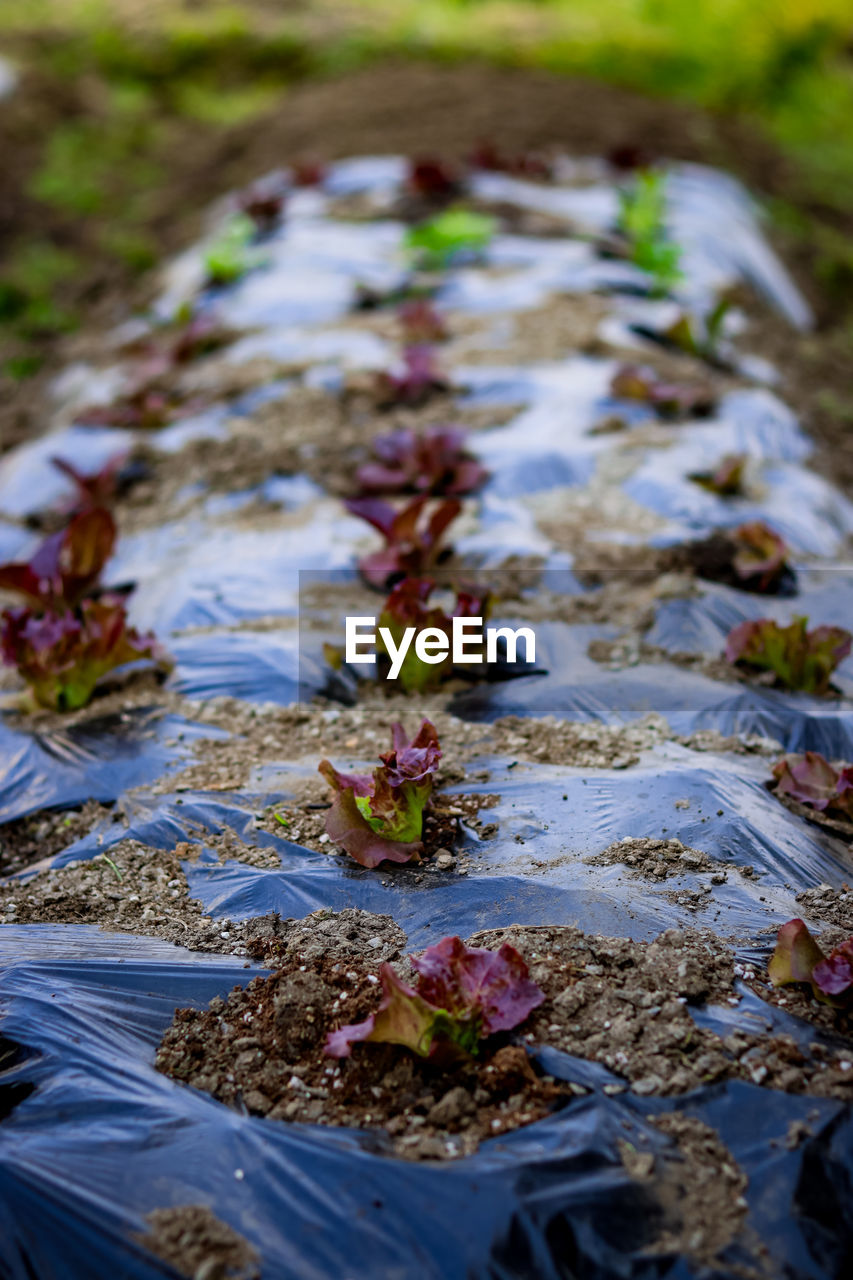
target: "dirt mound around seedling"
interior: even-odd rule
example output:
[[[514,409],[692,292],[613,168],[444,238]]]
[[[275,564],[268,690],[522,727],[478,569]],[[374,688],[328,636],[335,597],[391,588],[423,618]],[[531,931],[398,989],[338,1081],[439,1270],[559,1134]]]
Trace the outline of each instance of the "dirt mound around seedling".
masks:
[[[390,918],[349,910],[338,915],[326,913],[277,925],[282,944],[276,947],[262,931],[248,951],[280,965],[276,972],[214,999],[206,1010],[180,1009],[165,1034],[156,1058],[157,1069],[238,1109],[280,1120],[348,1126],[378,1131],[391,1143],[380,1148],[411,1159],[447,1159],[469,1154],[485,1139],[531,1123],[587,1089],[583,1085],[544,1076],[522,1046],[501,1035],[484,1044],[482,1057],[441,1066],[391,1044],[355,1044],[351,1057],[335,1061],[323,1051],[328,1032],[364,1019],[378,1008],[381,992],[375,971],[381,958],[389,958],[403,979],[411,979],[408,963],[399,959],[403,933]],[[470,943],[496,950],[505,941],[520,950],[547,999],[518,1029],[528,1045],[548,1045],[603,1064],[626,1081],[603,1086],[606,1093],[679,1094],[713,1081],[736,1078],[797,1093],[853,1099],[853,1064],[842,1055],[813,1044],[807,1054],[790,1036],[761,1037],[737,1031],[723,1038],[693,1021],[688,1004],[738,1003],[732,953],[711,935],[670,930],[651,943],[584,935],[578,928],[516,927],[477,934]]]
[[[650,943],[587,934],[573,927],[516,927],[483,931],[470,938],[469,944],[495,949],[507,941],[527,960],[532,978],[548,997],[523,1026],[526,1042],[550,1045],[573,1055],[597,1061],[625,1078],[626,1084],[604,1085],[605,1092],[618,1093],[630,1089],[639,1096],[679,1094],[715,1081],[737,1078],[790,1092],[853,1099],[853,1040],[848,1051],[833,1052],[813,1043],[807,1052],[788,1035],[755,1035],[737,1030],[724,1037],[694,1022],[688,1006],[738,1005],[735,962],[730,949],[710,932],[667,930]],[[828,1029],[827,1013],[836,1032],[851,1034],[845,1015],[803,999],[803,1015]],[[765,999],[773,990],[756,979],[755,988]]]
[[[375,1011],[382,994],[374,971],[384,949],[397,951],[400,931],[390,918],[352,911],[305,924],[282,949],[280,969],[269,978],[254,978],[246,988],[234,988],[225,1000],[216,997],[206,1011],[179,1009],[158,1050],[156,1065],[166,1074],[210,1093],[230,1106],[274,1119],[358,1127],[383,1132],[391,1142],[385,1149],[409,1159],[448,1159],[473,1152],[482,1140],[536,1121],[571,1096],[570,1088],[538,1073],[523,1047],[496,1038],[480,1058],[439,1066],[392,1044],[357,1045],[350,1059],[334,1060],[323,1051],[327,1033],[341,1025],[356,1023]],[[358,927],[364,955],[341,946],[340,939]],[[408,977],[408,967],[403,961],[398,968]]]

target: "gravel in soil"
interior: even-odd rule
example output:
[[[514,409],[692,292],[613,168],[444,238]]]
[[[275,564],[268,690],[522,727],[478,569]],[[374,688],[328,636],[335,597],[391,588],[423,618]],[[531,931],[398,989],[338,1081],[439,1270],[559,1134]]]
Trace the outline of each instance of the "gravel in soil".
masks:
[[[552,716],[529,719],[508,715],[489,725],[464,721],[446,711],[447,692],[392,699],[378,689],[365,687],[357,705],[349,708],[321,702],[286,707],[250,705],[222,697],[184,709],[191,718],[229,731],[228,740],[204,739],[192,744],[196,762],[154,785],[161,794],[175,790],[238,790],[251,784],[259,762],[317,762],[327,756],[338,768],[372,760],[388,749],[390,723],[398,718],[411,733],[424,716],[436,726],[443,754],[439,782],[488,781],[489,771],[481,768],[484,755],[584,768],[624,768],[638,762],[641,753],[672,737],[664,719],[653,714],[626,727],[564,721]],[[728,749],[734,740],[713,736],[698,749]],[[329,798],[318,774],[311,798],[317,802]]]
[[[664,1219],[659,1237],[647,1252],[654,1254],[686,1254],[698,1263],[709,1265],[744,1229],[748,1203],[744,1197],[748,1179],[718,1135],[702,1121],[673,1111],[650,1118],[650,1123],[674,1140],[675,1151],[656,1157],[622,1143],[622,1161],[632,1178],[651,1186],[664,1212]]]
[[[135,1237],[140,1245],[166,1262],[188,1280],[260,1280],[260,1271],[256,1252],[245,1238],[214,1215],[210,1209],[202,1205],[183,1205],[152,1210],[146,1217],[148,1231]]]
[[[0,876],[13,875],[41,859],[53,857],[87,834],[97,824],[110,816],[110,808],[89,800],[82,808],[61,811],[43,810],[0,826]]]
[[[473,431],[502,424],[518,411],[510,407],[488,408],[460,406],[448,395],[419,409],[399,408],[381,412],[370,406],[366,397],[342,399],[320,390],[297,385],[286,395],[258,406],[252,413],[229,419],[227,439],[190,441],[177,455],[158,453],[155,438],[135,451],[135,457],[146,464],[150,476],[135,486],[118,508],[119,521],[124,532],[157,526],[186,512],[214,492],[236,493],[253,489],[275,475],[298,475],[310,478],[329,495],[350,496],[356,492],[354,473],[370,456],[370,444],[375,436],[405,427],[419,429],[439,423],[454,422]],[[181,496],[191,489],[199,496],[190,499]]]
[[[276,972],[214,999],[206,1010],[179,1009],[157,1053],[158,1069],[239,1109],[276,1119],[383,1130],[394,1153],[416,1159],[447,1159],[473,1151],[483,1139],[533,1121],[585,1087],[540,1076],[520,1044],[495,1037],[478,1061],[465,1061],[452,1070],[413,1057],[397,1046],[356,1045],[350,1058],[332,1062],[322,1050],[327,1031],[362,1019],[377,1007],[381,992],[374,970],[385,954],[404,979],[411,977],[407,961],[399,959],[403,936],[391,919],[351,910],[343,913],[319,912],[301,922],[280,922],[259,924],[257,938],[248,940],[248,954],[278,965]],[[505,940],[520,950],[547,999],[518,1030],[527,1045],[545,1044],[603,1064],[625,1081],[604,1086],[607,1093],[631,1091],[640,1096],[679,1094],[714,1081],[737,1078],[788,1092],[853,1099],[853,1056],[814,1044],[804,1051],[788,1035],[762,1036],[736,1031],[723,1038],[693,1022],[688,1005],[737,1004],[734,961],[728,949],[709,933],[667,931],[651,943],[586,935],[574,927],[514,927],[477,933],[468,943],[497,949]]]
[[[589,935],[571,927],[512,927],[508,929],[481,931],[468,943],[496,949],[506,940],[527,959],[531,976],[549,997],[524,1024],[525,1040],[545,1044],[597,1062],[624,1077],[627,1083],[604,1087],[617,1093],[629,1088],[640,1096],[677,1094],[719,1080],[737,1078],[785,1091],[853,1100],[853,1047],[838,1052],[813,1044],[806,1053],[788,1034],[758,1036],[738,1030],[724,1037],[697,1025],[689,1013],[690,1005],[721,1004],[737,1007],[735,962],[729,948],[710,932],[667,930],[651,943]],[[835,1028],[843,1033],[845,1027],[836,1020]]]
[[[337,1026],[360,1021],[376,1009],[381,995],[372,960],[310,945],[302,951],[288,947],[274,975],[252,979],[246,988],[235,987],[225,999],[215,997],[207,1010],[179,1009],[157,1052],[157,1069],[238,1109],[279,1120],[352,1126],[384,1133],[389,1141],[385,1149],[408,1159],[448,1159],[471,1153],[486,1138],[500,1135],[540,1118],[573,1095],[570,1089],[537,1072],[523,1047],[496,1038],[480,1059],[464,1059],[447,1067],[423,1060],[394,1045],[356,1045],[350,1058],[334,1061],[324,1053],[325,1034]],[[376,943],[395,925],[387,918],[369,917]],[[336,932],[340,918],[329,915],[327,926]]]
[[[677,838],[659,839],[643,837],[627,837],[615,842],[602,852],[585,860],[588,865],[625,865],[635,874],[653,880],[662,880],[687,873],[711,872],[716,865],[706,853],[687,847]]]
[[[848,885],[838,888],[825,884],[797,893],[796,900],[803,908],[804,915],[824,921],[831,927],[827,932],[832,934],[832,927],[843,937],[853,936],[853,889]]]

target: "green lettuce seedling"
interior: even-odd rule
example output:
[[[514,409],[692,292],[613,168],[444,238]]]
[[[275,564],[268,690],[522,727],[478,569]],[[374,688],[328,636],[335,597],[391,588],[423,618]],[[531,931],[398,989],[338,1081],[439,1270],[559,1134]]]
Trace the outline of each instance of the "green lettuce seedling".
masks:
[[[497,223],[492,217],[462,208],[452,208],[410,230],[406,237],[406,246],[422,267],[429,268],[443,268],[460,255],[477,255],[487,247],[497,230]]]

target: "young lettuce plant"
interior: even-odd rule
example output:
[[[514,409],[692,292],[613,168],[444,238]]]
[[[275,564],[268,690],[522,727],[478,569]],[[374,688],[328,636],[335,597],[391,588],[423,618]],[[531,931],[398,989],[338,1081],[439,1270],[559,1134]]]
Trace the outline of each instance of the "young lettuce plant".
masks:
[[[88,703],[98,682],[111,670],[140,659],[165,660],[154,638],[128,626],[124,602],[118,595],[100,594],[95,599],[100,574],[113,549],[116,533],[112,516],[103,508],[92,508],[75,515],[66,528],[43,542],[29,562],[0,565],[0,588],[24,598],[26,606],[5,609],[0,617],[0,642],[4,662],[17,667],[38,704],[59,711],[73,710]]]
[[[513,155],[506,155],[500,152],[492,142],[482,142],[470,156],[470,163],[473,168],[494,172],[502,172],[530,180],[549,181],[554,178],[554,166],[548,158],[535,152],[524,152]]]
[[[781,686],[789,690],[818,694],[829,693],[831,676],[841,661],[850,653],[853,636],[843,628],[835,626],[820,626],[808,632],[806,616],[799,616],[786,627],[768,618],[746,621],[733,628],[726,639],[725,658],[729,663],[756,670],[772,672]]]
[[[422,156],[414,158],[410,163],[407,179],[407,186],[413,194],[428,202],[435,204],[447,203],[461,194],[462,184],[458,174],[451,165],[437,157]]]
[[[748,460],[747,454],[725,454],[712,472],[691,473],[688,478],[705,489],[722,497],[731,497],[743,494],[745,471]]]
[[[121,473],[127,461],[127,453],[119,453],[110,458],[97,472],[84,473],[67,460],[60,457],[51,458],[52,465],[70,480],[75,488],[75,495],[69,505],[70,512],[74,514],[96,508],[109,508],[114,502],[122,485],[123,478]]]
[[[381,371],[376,374],[374,388],[377,403],[382,409],[398,406],[416,407],[425,403],[431,396],[448,390],[450,385],[437,363],[434,348],[428,345],[413,345],[403,349],[403,368],[401,372]]]
[[[701,416],[710,412],[714,406],[714,397],[711,389],[698,383],[670,383],[660,379],[653,368],[628,364],[620,367],[611,380],[611,394],[618,398],[648,404],[661,418],[670,419],[692,413]]]
[[[497,229],[497,223],[492,217],[462,208],[451,208],[434,218],[411,229],[406,236],[406,246],[420,266],[426,269],[441,269],[457,258],[478,256],[486,249]]]
[[[443,533],[461,510],[461,503],[455,499],[432,501],[426,494],[413,499],[400,510],[380,498],[356,498],[345,501],[347,510],[371,524],[382,536],[386,544],[383,549],[368,554],[359,561],[359,569],[366,582],[382,590],[401,577],[426,575],[450,550],[443,545]]]
[[[247,213],[236,213],[227,220],[207,247],[204,257],[204,266],[208,284],[214,286],[226,286],[234,282],[263,261],[263,255],[253,246],[258,231],[255,221]]]
[[[287,184],[284,174],[277,172],[251,183],[237,194],[235,201],[239,213],[251,219],[255,233],[263,233],[272,230],[280,221],[284,212],[287,193]]]
[[[177,418],[191,413],[202,406],[200,399],[187,400],[177,391],[163,389],[145,382],[113,400],[110,404],[85,407],[76,414],[75,422],[82,426],[110,426],[128,429],[156,430],[169,424]]]
[[[29,608],[6,609],[0,621],[0,643],[4,662],[15,666],[28,685],[35,702],[43,707],[62,712],[86,706],[103,677],[119,667],[142,660],[164,661],[164,655],[152,634],[141,635],[128,624],[124,602],[117,596],[104,595],[97,599],[85,599],[73,610],[40,614]]]
[[[406,650],[397,678],[406,692],[421,692],[439,685],[452,671],[452,630],[454,618],[487,618],[490,606],[488,594],[482,595],[462,591],[457,592],[454,610],[449,616],[441,607],[430,608],[428,602],[435,585],[431,579],[417,578],[406,578],[391,589],[379,619],[379,628],[387,629],[398,654],[405,632],[414,627],[416,635],[428,628],[448,637],[449,650],[440,661],[424,662],[417,654],[415,645],[411,644]],[[393,662],[394,655],[384,645],[380,629],[380,647]]]
[[[422,849],[423,811],[430,797],[441,754],[436,730],[428,720],[423,720],[415,736],[409,741],[400,723],[391,725],[392,750],[379,756],[383,763],[370,775],[340,774],[326,758],[317,767],[336,793],[326,821],[326,831],[330,838],[360,865],[372,868],[384,861],[403,863],[418,859]]]
[[[777,795],[785,795],[797,802],[827,816],[839,818],[853,824],[853,765],[844,765],[838,770],[818,752],[807,751],[803,754],[787,754],[773,768]]]
[[[430,427],[422,435],[410,429],[402,429],[374,439],[372,447],[377,461],[364,464],[356,473],[362,493],[428,493],[437,496],[452,496],[472,493],[486,481],[489,472],[464,448],[468,432],[458,427]]]
[[[327,1036],[325,1053],[338,1059],[350,1056],[354,1044],[361,1042],[400,1044],[423,1058],[441,1059],[458,1055],[476,1055],[484,1038],[518,1027],[545,999],[543,991],[530,978],[526,962],[512,946],[505,942],[497,952],[466,946],[459,937],[449,935],[410,960],[416,975],[416,987],[403,983],[389,963],[382,964],[379,974],[383,995],[377,1011],[361,1023],[342,1027]]]
[[[681,248],[669,238],[665,223],[666,205],[666,176],[655,170],[638,171],[633,185],[620,192],[618,228],[628,242],[628,256],[637,266],[651,276],[655,295],[665,295],[683,278],[680,268]]]
[[[783,538],[762,521],[752,521],[739,526],[732,532],[736,549],[732,561],[732,566],[738,578],[748,585],[750,590],[765,593],[777,587],[784,576],[792,572],[788,563],[789,550]]]
[[[802,919],[793,919],[782,926],[778,931],[776,947],[767,971],[774,986],[802,983],[809,984],[815,997],[821,1002],[839,1007],[847,1006],[853,997],[853,936],[842,942],[827,956],[810,933]]]

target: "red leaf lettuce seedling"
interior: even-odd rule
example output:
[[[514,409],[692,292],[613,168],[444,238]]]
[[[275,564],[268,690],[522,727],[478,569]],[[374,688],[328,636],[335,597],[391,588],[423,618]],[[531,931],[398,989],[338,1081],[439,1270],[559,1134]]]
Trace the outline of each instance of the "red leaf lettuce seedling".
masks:
[[[98,683],[105,675],[121,666],[145,659],[161,660],[163,656],[153,635],[141,635],[128,625],[124,603],[117,596],[83,600],[74,610],[39,615],[29,608],[8,609],[3,612],[0,639],[4,661],[15,666],[29,686],[34,699],[41,706],[58,711],[69,711],[87,705]]]
[[[446,377],[438,365],[433,347],[419,344],[405,347],[402,354],[403,367],[401,371],[381,371],[376,374],[374,384],[376,398],[380,407],[387,408],[395,406],[420,406],[436,393],[448,390],[450,385]]]
[[[440,158],[429,156],[414,157],[410,162],[407,183],[413,193],[425,200],[437,203],[447,202],[460,194],[462,186],[459,176],[451,166]]]
[[[465,448],[467,433],[463,428],[435,426],[420,434],[411,429],[402,429],[374,439],[371,446],[378,461],[365,464],[358,469],[357,477],[361,490],[366,493],[393,493],[412,492],[446,496],[469,494],[482,485],[489,473]]]
[[[425,495],[413,499],[399,511],[388,502],[377,498],[359,498],[346,500],[346,509],[370,523],[385,538],[385,547],[362,558],[359,562],[359,570],[370,585],[383,589],[402,576],[419,576],[429,572],[446,551],[441,540],[445,530],[461,510],[461,504],[456,498],[435,502]]]
[[[780,685],[790,690],[821,694],[829,692],[831,676],[840,662],[849,654],[853,640],[850,633],[841,627],[824,625],[807,631],[807,617],[799,616],[786,627],[771,619],[748,620],[734,627],[727,638],[725,656],[729,663],[772,672]]]
[[[453,1051],[475,1055],[482,1040],[498,1032],[514,1029],[545,999],[543,991],[529,978],[527,965],[517,951],[505,942],[497,952],[481,948],[468,948],[459,937],[449,935],[410,960],[417,975],[416,988],[403,983],[389,963],[382,964],[379,974],[383,995],[377,1012],[361,1023],[340,1028],[327,1036],[325,1053],[338,1058],[348,1057],[356,1042],[391,1043],[402,1045],[420,1056],[436,1058]]]
[[[618,398],[636,401],[647,404],[662,418],[672,418],[691,413],[700,415],[708,413],[713,407],[714,399],[709,389],[697,383],[672,383],[662,380],[651,367],[627,364],[620,367],[611,380],[611,393]]]
[[[453,612],[449,615],[440,607],[428,608],[428,602],[435,585],[431,579],[406,578],[392,588],[379,617],[379,629],[380,647],[383,647],[381,627],[387,629],[398,651],[407,628],[414,628],[416,634],[430,628],[448,637],[448,651],[440,662],[423,662],[411,642],[406,650],[397,678],[406,692],[421,692],[437,685],[451,673],[453,667],[452,642],[453,618],[487,618],[489,609],[489,599],[487,594],[481,596],[468,592],[458,591]]]
[[[801,919],[793,919],[782,926],[778,931],[776,947],[767,971],[774,986],[802,983],[810,983],[814,996],[823,1003],[839,1006],[847,1003],[853,994],[853,937],[843,940],[827,957]]]
[[[391,727],[392,751],[379,755],[383,763],[370,775],[351,775],[339,773],[327,759],[317,767],[333,788],[335,796],[326,820],[326,833],[358,863],[371,868],[386,860],[399,863],[417,860],[422,849],[423,810],[432,792],[434,778],[441,756],[436,730],[428,720],[423,720],[414,738],[409,742],[401,725],[396,723]]]
[[[803,754],[787,754],[773,768],[777,794],[784,795],[821,813],[834,814],[853,823],[853,765],[844,765],[838,770],[818,752],[808,750]]]
[[[0,565],[0,589],[22,596],[27,606],[5,609],[0,617],[0,642],[4,662],[17,666],[38,704],[57,710],[70,710],[87,704],[99,680],[108,672],[131,661],[148,658],[163,662],[163,656],[152,635],[141,636],[128,625],[123,599],[106,593],[94,598],[101,572],[113,549],[116,531],[112,516],[102,508],[92,508],[75,515],[66,528],[43,541],[29,562]]]
[[[739,496],[744,490],[744,474],[748,459],[746,454],[725,454],[712,472],[690,473],[689,479],[709,491],[723,497]]]
[[[788,570],[788,548],[783,538],[762,521],[751,521],[738,526],[732,533],[737,549],[733,557],[732,565],[736,575],[757,592],[766,592],[774,587]]]

